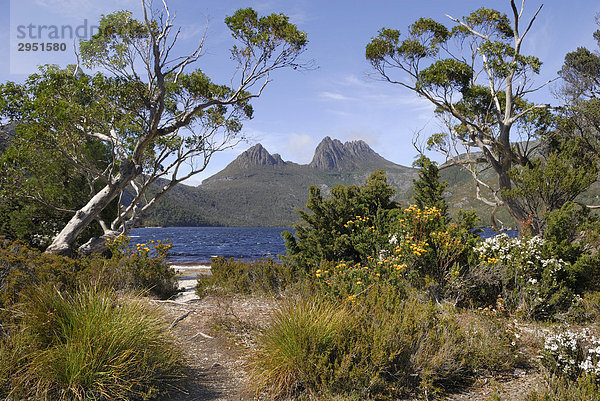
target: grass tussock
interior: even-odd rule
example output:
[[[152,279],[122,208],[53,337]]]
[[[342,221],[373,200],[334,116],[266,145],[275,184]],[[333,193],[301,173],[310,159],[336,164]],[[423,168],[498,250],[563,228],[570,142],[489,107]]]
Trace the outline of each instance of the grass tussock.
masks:
[[[300,299],[285,303],[274,315],[270,325],[258,339],[261,348],[252,356],[250,381],[256,391],[267,390],[270,397],[276,399],[291,396],[306,390],[313,392],[326,390],[327,384],[335,380],[332,364],[339,358],[345,337],[352,334],[352,323],[351,314],[348,309],[337,307],[331,303],[315,299]]]
[[[112,291],[86,287],[72,294],[63,293],[50,286],[42,286],[34,288],[17,308],[16,324],[2,342],[0,350],[0,394],[11,399],[56,400],[120,400],[152,399],[172,387],[182,379],[182,359],[162,319],[139,300],[131,297],[119,297]]]

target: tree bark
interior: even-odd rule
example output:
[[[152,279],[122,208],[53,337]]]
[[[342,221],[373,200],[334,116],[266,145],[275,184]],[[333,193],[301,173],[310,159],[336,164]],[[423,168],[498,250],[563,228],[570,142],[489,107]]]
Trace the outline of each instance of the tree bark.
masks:
[[[81,233],[102,211],[129,183],[133,179],[138,175],[141,169],[130,162],[124,164],[119,174],[114,181],[108,184],[93,197],[88,202],[85,206],[78,210],[72,218],[55,238],[50,246],[46,249],[46,253],[70,256],[73,254],[73,247],[78,238]]]

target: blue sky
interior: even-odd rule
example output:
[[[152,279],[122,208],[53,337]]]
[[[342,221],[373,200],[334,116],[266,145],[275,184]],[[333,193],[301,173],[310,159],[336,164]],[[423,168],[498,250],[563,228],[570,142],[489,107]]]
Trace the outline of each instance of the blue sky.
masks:
[[[301,0],[297,1],[269,0],[260,1],[216,0],[169,0],[169,7],[176,15],[176,24],[182,27],[181,53],[192,47],[207,28],[208,34],[204,55],[197,66],[219,83],[228,82],[235,67],[227,52],[233,41],[222,20],[240,8],[253,7],[261,14],[283,12],[308,35],[309,45],[302,59],[313,60],[318,68],[308,71],[279,71],[261,98],[254,102],[255,117],[245,124],[244,132],[249,141],[215,156],[206,171],[191,182],[196,183],[222,169],[246,148],[260,141],[271,153],[280,153],[284,159],[300,163],[310,163],[315,146],[327,135],[344,141],[362,139],[384,157],[398,164],[411,165],[416,153],[411,142],[416,131],[431,132],[438,128],[431,106],[408,91],[376,80],[364,56],[365,46],[381,27],[390,27],[405,31],[407,26],[419,17],[426,16],[451,25],[445,14],[460,17],[482,6],[509,12],[509,0],[484,1],[396,0]],[[64,65],[74,62],[71,40],[66,39],[69,48],[65,52],[49,53],[30,53],[28,59],[17,52],[16,25],[81,25],[88,19],[88,26],[95,24],[101,14],[121,9],[139,12],[140,0],[0,0],[0,81],[22,81],[38,64],[53,63]],[[543,62],[541,74],[536,80],[541,83],[556,76],[566,53],[580,46],[596,49],[592,34],[597,27],[594,18],[600,10],[600,2],[587,0],[547,0],[524,46],[525,52],[539,57]],[[548,89],[537,94],[535,100],[547,103],[557,103]],[[526,10],[531,14],[543,2],[526,0]]]

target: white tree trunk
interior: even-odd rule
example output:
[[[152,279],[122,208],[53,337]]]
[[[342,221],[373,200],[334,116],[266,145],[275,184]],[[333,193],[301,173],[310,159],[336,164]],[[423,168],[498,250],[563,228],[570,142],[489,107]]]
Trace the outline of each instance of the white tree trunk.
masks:
[[[73,246],[81,233],[108,205],[138,174],[139,169],[129,162],[128,165],[123,167],[121,172],[112,183],[110,183],[92,197],[85,206],[78,210],[72,218],[54,239],[51,245],[46,249],[46,253],[65,255],[71,255],[73,251]]]

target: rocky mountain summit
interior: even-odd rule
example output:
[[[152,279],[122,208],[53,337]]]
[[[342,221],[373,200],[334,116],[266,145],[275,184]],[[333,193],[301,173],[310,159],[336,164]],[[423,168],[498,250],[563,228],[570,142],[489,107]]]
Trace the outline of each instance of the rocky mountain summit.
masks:
[[[321,170],[335,170],[340,171],[359,168],[363,165],[387,161],[372,150],[366,142],[360,140],[343,143],[336,139],[332,139],[326,136],[317,147],[313,158],[309,166]]]
[[[261,144],[257,144],[240,154],[231,164],[229,164],[238,168],[247,169],[258,166],[267,166],[286,165],[286,163],[279,154],[275,154],[271,155]]]

